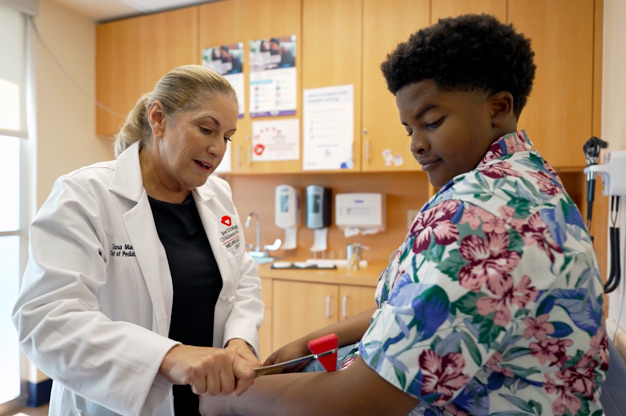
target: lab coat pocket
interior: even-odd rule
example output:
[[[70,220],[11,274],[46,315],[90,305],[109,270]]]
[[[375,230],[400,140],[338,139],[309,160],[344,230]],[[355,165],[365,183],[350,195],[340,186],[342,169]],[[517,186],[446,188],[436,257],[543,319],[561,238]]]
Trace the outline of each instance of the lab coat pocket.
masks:
[[[228,257],[229,268],[233,278],[234,286],[237,287],[241,276],[242,270],[242,263],[244,252],[240,252]]]

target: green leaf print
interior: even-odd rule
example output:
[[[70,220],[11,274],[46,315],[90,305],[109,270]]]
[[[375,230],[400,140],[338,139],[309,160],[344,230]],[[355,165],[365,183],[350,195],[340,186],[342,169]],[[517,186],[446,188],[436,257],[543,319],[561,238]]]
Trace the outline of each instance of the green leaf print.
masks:
[[[477,366],[482,366],[482,357],[479,349],[471,335],[463,331],[461,331],[463,335],[462,339],[470,355]]]
[[[463,296],[456,301],[452,303],[453,306],[465,314],[473,316],[477,315],[476,308],[476,303],[479,298],[483,296],[483,293],[469,292]]]
[[[500,396],[504,398],[510,402],[518,408],[526,412],[531,414],[535,414],[534,410],[533,409],[529,403],[522,399],[512,395],[504,394],[500,394]]]
[[[529,200],[517,197],[513,194],[510,195],[511,199],[507,202],[507,206],[508,206],[514,209],[517,215],[524,218],[530,216],[530,206],[531,204]]]
[[[541,403],[538,402],[533,400],[530,400],[529,403],[530,407],[533,408],[534,413],[538,415],[541,415],[542,413],[542,407]]]
[[[458,277],[459,271],[467,262],[460,254],[458,248],[450,251],[446,257],[435,267],[446,275],[450,277],[453,281],[458,281]]]
[[[394,367],[394,371],[397,379],[400,384],[402,390],[404,390],[406,385],[406,373],[396,367]]]
[[[495,341],[501,331],[503,331],[503,327],[500,326],[494,323],[493,318],[495,313],[491,313],[483,317],[479,315],[475,316],[472,322],[478,326],[479,332],[478,340],[480,344],[485,344],[489,347],[493,341]]]

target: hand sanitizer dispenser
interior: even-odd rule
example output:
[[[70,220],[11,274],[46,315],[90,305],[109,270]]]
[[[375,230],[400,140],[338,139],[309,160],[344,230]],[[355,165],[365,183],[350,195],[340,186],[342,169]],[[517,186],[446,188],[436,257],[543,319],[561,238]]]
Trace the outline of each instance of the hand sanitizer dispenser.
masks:
[[[330,209],[331,201],[331,193],[330,189],[317,185],[311,185],[306,188],[306,226],[314,230],[314,244],[310,251],[318,252],[327,250],[327,230],[331,223],[331,213]]]
[[[297,245],[297,228],[301,223],[301,218],[302,214],[300,189],[294,187],[289,185],[278,185],[275,190],[275,222],[276,226],[285,230],[285,238],[281,248],[286,250],[295,249]]]

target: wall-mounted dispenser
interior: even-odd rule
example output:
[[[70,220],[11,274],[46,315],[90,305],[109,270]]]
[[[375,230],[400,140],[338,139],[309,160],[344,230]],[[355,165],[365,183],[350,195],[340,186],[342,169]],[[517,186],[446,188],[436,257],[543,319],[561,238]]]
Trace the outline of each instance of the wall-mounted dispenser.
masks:
[[[275,190],[275,222],[276,226],[285,230],[285,237],[281,249],[289,250],[297,248],[297,228],[301,223],[302,212],[301,203],[301,190],[289,185],[278,185]]]
[[[386,199],[384,194],[376,193],[342,193],[335,196],[335,222],[338,227],[343,230],[345,237],[349,237],[359,234],[363,235],[376,233],[384,231],[386,226]]]
[[[327,250],[327,230],[331,223],[331,190],[322,186],[316,185],[311,185],[306,188],[306,226],[314,230],[314,244],[310,251],[318,252]]]

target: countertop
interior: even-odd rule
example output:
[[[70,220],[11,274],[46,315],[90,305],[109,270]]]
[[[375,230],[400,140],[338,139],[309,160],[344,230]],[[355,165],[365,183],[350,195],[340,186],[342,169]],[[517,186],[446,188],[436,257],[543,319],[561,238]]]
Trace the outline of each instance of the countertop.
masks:
[[[376,287],[380,274],[387,266],[387,262],[369,262],[367,267],[352,270],[345,267],[339,267],[336,269],[272,269],[270,264],[257,265],[257,269],[261,278],[296,281],[349,285],[367,286]],[[297,261],[288,259],[285,261]]]

